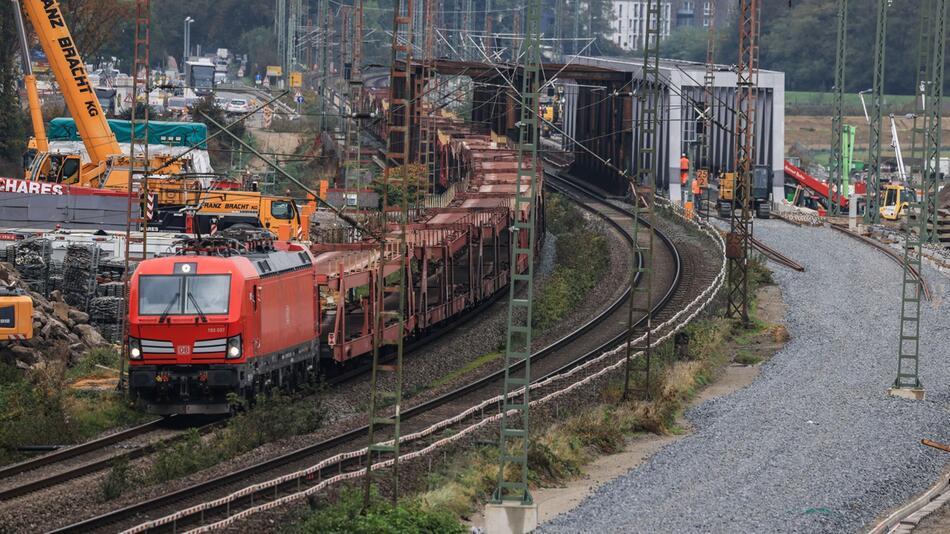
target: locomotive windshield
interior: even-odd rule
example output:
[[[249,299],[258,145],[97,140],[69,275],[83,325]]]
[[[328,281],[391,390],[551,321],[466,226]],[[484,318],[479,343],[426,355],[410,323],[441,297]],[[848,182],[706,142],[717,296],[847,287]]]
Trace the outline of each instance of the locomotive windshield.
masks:
[[[230,286],[230,275],[142,275],[139,279],[139,315],[219,315],[228,313]]]

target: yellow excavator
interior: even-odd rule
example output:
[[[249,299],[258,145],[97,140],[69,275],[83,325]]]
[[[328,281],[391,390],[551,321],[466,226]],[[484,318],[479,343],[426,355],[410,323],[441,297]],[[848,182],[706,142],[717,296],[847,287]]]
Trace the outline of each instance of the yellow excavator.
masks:
[[[28,45],[20,8],[21,0],[10,0],[14,3],[22,50],[26,87],[35,137],[31,141],[24,159],[26,179],[68,185],[122,192],[129,191],[129,174],[134,162],[136,170],[144,168],[145,161],[133,161],[123,152],[110,126],[86,71],[85,64],[68,28],[59,4],[56,0],[22,0],[24,11],[32,24],[87,152],[90,163],[82,163],[79,154],[58,154],[50,151],[43,122],[35,78],[31,71]],[[153,156],[148,163],[148,168],[158,170],[148,181],[149,192],[155,194],[158,211],[165,207],[178,212],[183,207],[197,207],[196,215],[203,216],[221,229],[227,226],[226,219],[233,218],[239,223],[246,224],[249,217],[279,235],[306,240],[309,236],[308,211],[299,209],[291,198],[283,197],[268,197],[258,192],[227,189],[218,191],[203,190],[198,179],[183,177],[183,162],[170,156]],[[205,202],[211,191],[216,202]],[[228,206],[240,206],[240,210],[231,210]],[[290,215],[283,206],[289,206]]]

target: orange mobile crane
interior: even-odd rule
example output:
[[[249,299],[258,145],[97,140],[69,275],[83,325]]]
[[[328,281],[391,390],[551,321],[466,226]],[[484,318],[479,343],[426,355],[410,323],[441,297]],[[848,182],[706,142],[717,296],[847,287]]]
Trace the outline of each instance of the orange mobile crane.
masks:
[[[83,164],[78,154],[61,154],[50,152],[44,131],[35,78],[28,78],[26,85],[35,136],[27,152],[26,179],[122,192],[128,191],[129,173],[133,162],[122,152],[88,77],[85,65],[69,30],[57,0],[22,0],[25,12],[35,30],[91,162]],[[181,207],[194,206],[193,214],[222,221],[215,224],[222,230],[229,218],[242,225],[254,220],[276,233],[280,238],[309,239],[309,210],[299,208],[290,197],[267,197],[256,191],[224,190],[203,190],[198,179],[184,177],[183,161],[169,156],[153,156],[147,166],[161,171],[149,178],[148,190],[156,194],[158,211],[164,207],[179,211]],[[29,55],[23,23],[19,20],[24,63],[29,64]],[[20,0],[13,0],[18,17]],[[145,162],[135,162],[135,168],[142,169]]]

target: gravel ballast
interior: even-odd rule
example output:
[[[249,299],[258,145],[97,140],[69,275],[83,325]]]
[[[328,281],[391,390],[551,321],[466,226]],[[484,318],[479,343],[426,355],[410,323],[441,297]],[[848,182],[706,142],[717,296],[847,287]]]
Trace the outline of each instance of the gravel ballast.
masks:
[[[924,271],[934,293],[934,302],[922,306],[921,378],[928,394],[925,402],[888,397],[886,392],[896,373],[901,270],[897,264],[870,247],[824,228],[797,228],[783,222],[755,220],[755,236],[808,268],[804,274],[771,265],[788,307],[787,326],[792,340],[764,366],[760,377],[747,388],[703,404],[686,412],[695,432],[661,450],[642,466],[604,485],[577,507],[542,526],[540,533],[585,532],[858,532],[932,484],[948,459],[947,454],[920,445],[921,437],[950,442],[947,414],[950,349],[946,343],[950,320],[940,307],[950,288],[949,280],[925,266]]]

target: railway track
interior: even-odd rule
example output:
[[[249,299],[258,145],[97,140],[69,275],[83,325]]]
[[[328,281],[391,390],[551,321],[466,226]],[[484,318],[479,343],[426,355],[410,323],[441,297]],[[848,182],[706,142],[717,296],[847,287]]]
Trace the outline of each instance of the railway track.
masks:
[[[333,473],[359,473],[364,454],[352,452],[355,445],[365,439],[366,427],[362,426],[323,441],[195,485],[61,528],[55,532],[86,532],[98,530],[118,531],[132,522],[161,514],[171,514],[156,522],[143,524],[130,530],[135,532],[146,531],[179,530],[190,525],[203,524],[226,517],[266,500],[271,502],[285,495],[316,484]],[[536,352],[532,357],[533,375],[544,378],[567,372],[612,347],[625,338],[626,302],[630,292],[628,287],[604,312],[564,338]],[[496,396],[502,390],[504,369],[473,381],[447,394],[401,411],[405,434],[432,427],[433,423],[462,412],[468,407]],[[682,270],[681,259],[672,241],[659,231],[661,249],[666,251],[664,261],[657,254],[658,265],[664,262],[666,276],[654,276],[654,284],[666,286],[656,307],[657,314],[677,299]],[[628,236],[632,223],[630,213],[590,197],[585,203],[587,209],[600,212],[609,224]],[[213,498],[220,495],[232,495],[187,508],[183,504],[202,498]],[[311,467],[322,459],[333,458],[334,453],[340,455],[337,460],[329,461],[315,469]],[[248,487],[248,483],[265,477],[265,482]],[[411,447],[425,446],[426,441],[421,439]],[[305,475],[297,476],[305,468],[311,468]]]
[[[903,256],[889,247],[877,241],[852,232],[848,229],[839,225],[829,224],[831,228],[848,236],[854,239],[862,242],[877,249],[886,255],[903,268]],[[911,275],[918,281],[921,286],[924,298],[928,301],[932,301],[932,294],[929,285],[918,270],[911,267]]]
[[[109,468],[117,461],[137,459],[185,437],[185,432],[169,428],[181,419],[173,416],[156,420],[71,447],[60,449],[53,453],[9,466],[0,471],[0,502],[11,500],[44,489],[52,487],[82,476]],[[203,435],[219,427],[222,422],[218,421],[198,427],[198,432]],[[140,438],[163,431],[173,433],[142,444]],[[118,454],[109,454],[107,449],[124,449]],[[38,472],[39,476],[29,477],[31,472]]]
[[[789,257],[779,252],[752,236],[750,242],[754,248],[762,253],[769,259],[775,262],[790,268],[799,272],[805,272],[805,267]]]

